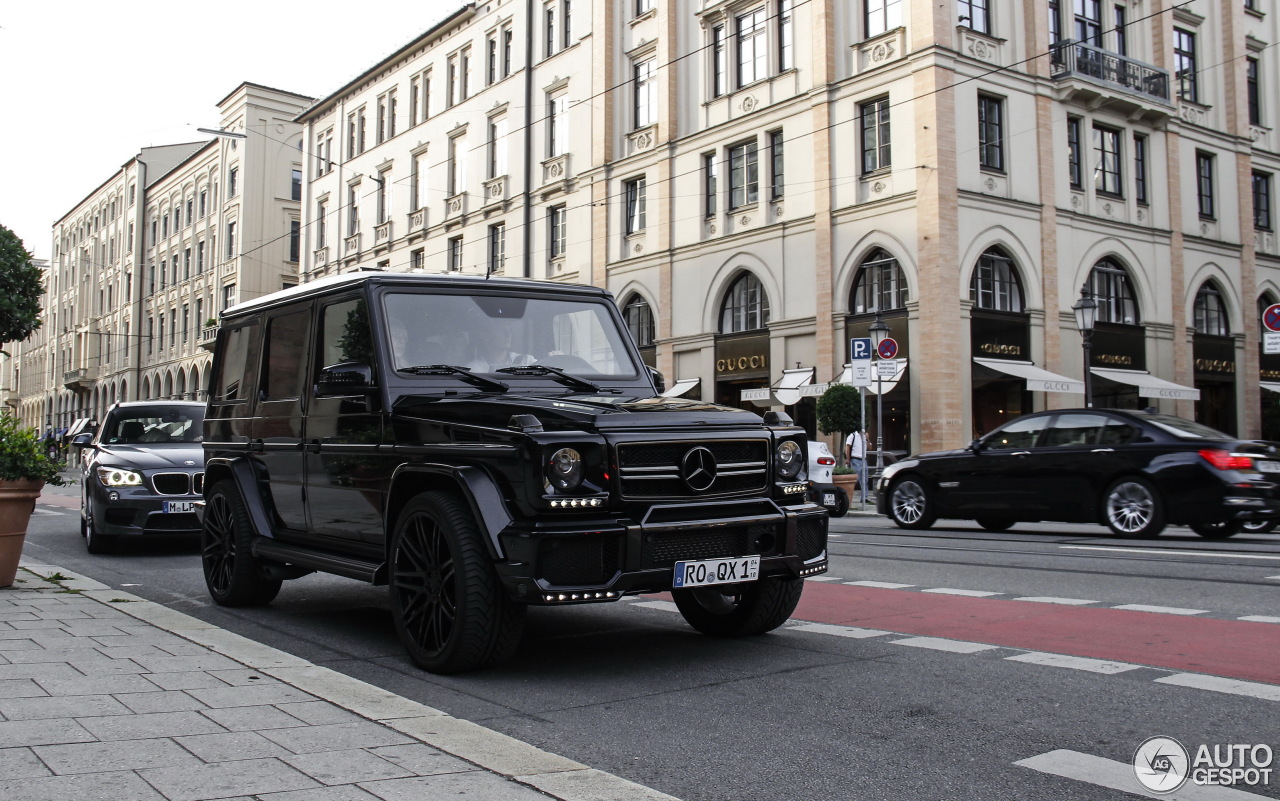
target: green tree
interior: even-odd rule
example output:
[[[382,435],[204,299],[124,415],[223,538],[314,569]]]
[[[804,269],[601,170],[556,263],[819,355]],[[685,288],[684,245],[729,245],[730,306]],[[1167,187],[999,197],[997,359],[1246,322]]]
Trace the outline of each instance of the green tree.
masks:
[[[861,429],[860,391],[851,386],[842,384],[834,384],[828,388],[818,400],[816,409],[818,428],[826,435],[837,431],[843,439],[848,433]]]
[[[0,225],[0,344],[25,340],[32,332],[40,327],[40,298],[44,291],[41,270],[33,264],[31,253],[26,250],[20,238],[8,228]]]

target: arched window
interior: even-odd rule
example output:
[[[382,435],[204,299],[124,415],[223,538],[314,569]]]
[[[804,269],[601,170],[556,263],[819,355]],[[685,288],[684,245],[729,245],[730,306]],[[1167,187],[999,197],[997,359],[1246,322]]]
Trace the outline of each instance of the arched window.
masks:
[[[1194,328],[1197,334],[1216,336],[1228,336],[1230,332],[1227,312],[1225,302],[1217,285],[1212,282],[1205,282],[1197,293],[1194,303]]]
[[[1097,303],[1097,321],[1135,325],[1139,323],[1139,319],[1135,297],[1131,283],[1123,266],[1109,258],[1104,258],[1095,265],[1089,276],[1088,285]]]
[[[655,322],[651,307],[641,295],[637,293],[631,295],[623,305],[623,315],[628,328],[635,342],[638,347],[646,347],[654,345],[655,333]]]
[[[727,334],[762,329],[766,326],[769,320],[769,302],[762,285],[752,273],[744,273],[733,282],[727,293],[722,306],[720,332]]]
[[[1017,270],[1012,260],[1000,248],[992,247],[982,254],[973,275],[970,291],[972,299],[977,309],[1020,313],[1025,311],[1024,297]]]
[[[861,314],[905,308],[908,296],[905,278],[897,261],[886,250],[877,248],[862,262],[855,281],[850,304],[851,314]]]

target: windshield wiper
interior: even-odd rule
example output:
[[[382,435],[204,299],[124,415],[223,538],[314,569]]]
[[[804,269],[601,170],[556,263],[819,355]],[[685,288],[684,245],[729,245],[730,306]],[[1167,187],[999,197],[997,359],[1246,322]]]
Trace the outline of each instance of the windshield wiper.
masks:
[[[454,375],[464,381],[478,387],[497,392],[505,392],[509,389],[509,385],[505,383],[474,374],[467,368],[442,364],[434,364],[402,368],[398,371],[419,375]]]
[[[603,391],[601,387],[594,383],[572,375],[558,368],[548,365],[535,364],[529,365],[500,368],[495,372],[517,375],[553,376],[559,383],[579,389],[598,393]]]

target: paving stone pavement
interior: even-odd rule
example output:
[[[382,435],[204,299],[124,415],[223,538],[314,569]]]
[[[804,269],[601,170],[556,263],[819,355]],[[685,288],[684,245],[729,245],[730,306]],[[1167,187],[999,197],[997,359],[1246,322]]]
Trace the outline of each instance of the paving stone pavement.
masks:
[[[14,586],[0,590],[0,799],[7,801],[251,801],[404,801],[463,796],[472,801],[676,801],[670,796],[559,756],[232,633],[186,615],[53,566],[23,563]]]

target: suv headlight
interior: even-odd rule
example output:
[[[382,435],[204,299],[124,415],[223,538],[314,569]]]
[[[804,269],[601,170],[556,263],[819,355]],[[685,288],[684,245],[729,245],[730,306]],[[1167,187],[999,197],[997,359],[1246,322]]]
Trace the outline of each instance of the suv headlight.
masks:
[[[547,464],[546,475],[549,482],[557,489],[563,491],[573,490],[581,484],[583,479],[583,463],[580,453],[572,448],[561,448],[553,454]]]
[[[97,467],[97,474],[102,484],[108,487],[119,487],[142,486],[143,478],[141,474],[134,471],[117,468]]]
[[[803,450],[799,444],[791,440],[785,440],[779,443],[775,451],[775,471],[778,478],[782,480],[792,480],[798,476],[803,466]]]

